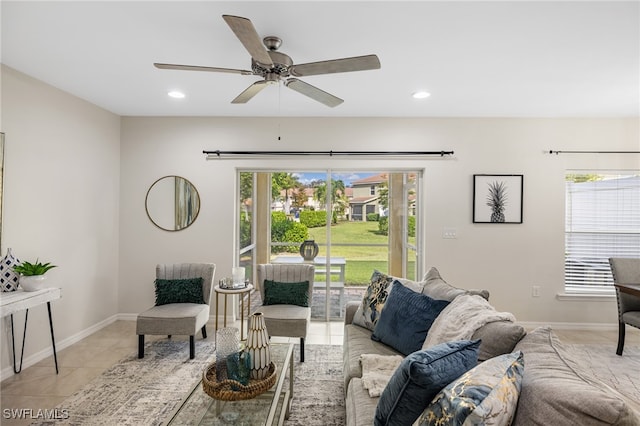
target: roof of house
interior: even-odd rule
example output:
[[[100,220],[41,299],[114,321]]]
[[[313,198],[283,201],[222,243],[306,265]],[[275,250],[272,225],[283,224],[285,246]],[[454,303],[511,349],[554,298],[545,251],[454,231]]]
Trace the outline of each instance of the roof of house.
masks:
[[[388,176],[387,172],[382,174],[378,174],[378,175],[371,176],[357,180],[352,181],[352,186],[367,185],[378,183],[380,183],[388,181]]]

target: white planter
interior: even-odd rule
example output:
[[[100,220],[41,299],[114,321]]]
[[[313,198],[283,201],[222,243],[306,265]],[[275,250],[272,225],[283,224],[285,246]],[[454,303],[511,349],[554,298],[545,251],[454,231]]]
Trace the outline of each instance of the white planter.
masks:
[[[19,286],[25,291],[35,291],[47,288],[46,283],[46,275],[35,275],[33,276],[20,276],[19,281]]]

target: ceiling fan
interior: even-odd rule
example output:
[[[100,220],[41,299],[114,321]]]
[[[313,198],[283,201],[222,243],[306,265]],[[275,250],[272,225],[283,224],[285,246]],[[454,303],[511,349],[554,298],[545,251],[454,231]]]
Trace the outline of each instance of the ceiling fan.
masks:
[[[254,83],[237,96],[231,103],[246,103],[268,85],[283,82],[285,86],[330,107],[334,107],[341,104],[343,100],[314,86],[296,78],[315,75],[379,69],[380,63],[376,54],[300,64],[294,64],[291,58],[287,55],[277,51],[283,42],[280,38],[273,36],[267,36],[261,41],[251,21],[246,18],[224,14],[223,18],[251,56],[251,70],[246,70],[200,66],[159,63],[154,63],[155,67],[162,69],[217,72],[260,76],[264,78]]]

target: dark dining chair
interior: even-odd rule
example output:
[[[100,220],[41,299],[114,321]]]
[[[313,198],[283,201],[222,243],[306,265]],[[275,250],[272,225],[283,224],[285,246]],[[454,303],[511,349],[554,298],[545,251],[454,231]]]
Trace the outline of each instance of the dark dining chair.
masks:
[[[629,325],[640,329],[640,296],[624,292],[616,287],[616,291],[618,311],[619,333],[618,338],[617,355],[622,355],[625,338],[625,326]],[[614,280],[614,284],[635,284],[640,285],[640,258],[610,258],[609,261]]]

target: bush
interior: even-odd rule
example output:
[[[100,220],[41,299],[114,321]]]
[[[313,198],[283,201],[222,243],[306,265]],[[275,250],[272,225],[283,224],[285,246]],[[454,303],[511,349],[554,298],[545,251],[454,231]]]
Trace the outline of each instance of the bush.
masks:
[[[303,224],[293,221],[291,221],[292,226],[285,232],[285,241],[290,242],[298,242],[302,243],[309,238],[308,228]],[[294,251],[298,251],[298,246],[292,246]]]
[[[308,238],[308,230],[306,226],[297,222],[288,220],[284,220],[276,221],[272,221],[271,228],[271,242],[302,242]],[[289,246],[276,246],[272,247],[272,253],[290,252],[294,253],[298,251],[298,246],[294,245]]]
[[[372,222],[378,222],[380,219],[380,215],[377,213],[369,213],[366,215],[367,221]]]
[[[313,211],[305,210],[300,212],[299,218],[301,224],[303,224],[308,228],[322,227],[326,225],[327,221],[327,215],[325,210]]]
[[[278,222],[287,221],[287,218],[285,213],[284,212],[276,211],[272,211],[271,214],[271,222],[274,223]]]
[[[379,218],[378,225],[378,232],[383,235],[388,235],[388,216],[384,216]]]
[[[408,219],[408,233],[410,237],[415,237],[416,235],[416,217],[414,216],[409,216]]]
[[[379,218],[378,225],[378,233],[382,235],[388,235],[388,217],[384,216]],[[416,216],[408,216],[408,233],[410,237],[416,237]]]

